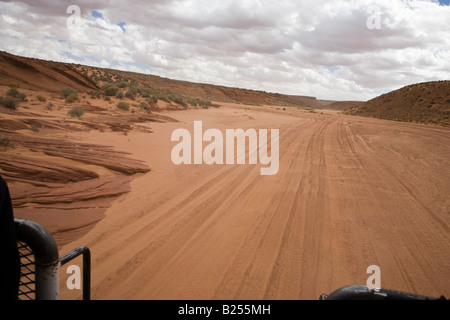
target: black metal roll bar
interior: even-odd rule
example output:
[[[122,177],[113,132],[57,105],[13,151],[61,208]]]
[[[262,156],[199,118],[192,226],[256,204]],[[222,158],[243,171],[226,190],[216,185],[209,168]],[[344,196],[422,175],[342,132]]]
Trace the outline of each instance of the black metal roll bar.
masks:
[[[60,260],[60,266],[62,266],[81,255],[83,255],[83,300],[90,300],[90,290],[91,276],[90,272],[91,268],[91,256],[89,248],[83,246],[75,249],[63,256]]]
[[[80,247],[64,255],[60,260],[57,246],[53,237],[44,227],[37,223],[29,220],[15,219],[15,227],[21,265],[21,273],[18,299],[25,299],[46,300],[59,300],[59,268],[79,256],[83,254],[83,300],[90,300],[91,262],[91,257],[89,248],[85,247]]]
[[[430,297],[392,290],[373,288],[367,286],[357,285],[350,286],[344,287],[335,291],[329,295],[323,294],[320,296],[319,300],[398,300],[418,300],[416,301],[425,300],[445,300],[445,297],[436,298]]]

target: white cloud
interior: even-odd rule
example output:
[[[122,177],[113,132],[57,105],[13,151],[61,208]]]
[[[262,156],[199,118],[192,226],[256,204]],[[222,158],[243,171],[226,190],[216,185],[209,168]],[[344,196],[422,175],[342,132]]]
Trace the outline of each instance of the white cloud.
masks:
[[[141,72],[149,72],[171,78],[292,94],[310,95],[325,99],[369,99],[383,91],[397,88],[411,83],[450,78],[450,6],[439,6],[436,1],[418,0],[321,0],[313,1],[277,0],[242,0],[238,1],[206,0],[165,1],[119,0],[105,2],[81,0],[73,1],[28,0],[24,1],[0,1],[0,50],[31,57],[79,63],[79,56],[85,64]],[[74,4],[80,7],[82,16],[80,28],[74,30],[67,28],[67,7]],[[371,30],[367,26],[370,6],[379,9],[380,29]],[[92,17],[92,10],[100,12],[104,19]],[[125,33],[119,25],[122,21],[126,24]]]

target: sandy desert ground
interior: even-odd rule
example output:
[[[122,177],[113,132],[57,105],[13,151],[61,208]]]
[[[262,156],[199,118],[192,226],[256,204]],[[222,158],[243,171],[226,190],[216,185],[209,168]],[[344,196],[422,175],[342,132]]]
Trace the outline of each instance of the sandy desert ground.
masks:
[[[154,133],[131,132],[127,135],[75,133],[78,141],[100,145],[113,145],[119,150],[129,153],[149,166],[152,171],[134,175],[129,192],[115,200],[103,218],[90,231],[61,248],[61,255],[80,245],[87,245],[92,251],[92,299],[317,299],[320,295],[350,284],[366,284],[368,265],[378,265],[381,269],[381,286],[386,288],[433,296],[450,296],[450,234],[449,229],[450,195],[450,129],[430,126],[348,116],[334,113],[307,113],[293,109],[227,105],[217,108],[169,112],[178,122],[144,124]],[[276,176],[260,176],[260,165],[174,165],[170,157],[173,146],[171,135],[175,129],[186,128],[192,131],[194,120],[202,120],[204,128],[231,129],[239,128],[280,129],[280,170]],[[61,299],[75,299],[81,296],[81,291],[70,291],[64,286],[67,276],[63,267],[61,273]]]

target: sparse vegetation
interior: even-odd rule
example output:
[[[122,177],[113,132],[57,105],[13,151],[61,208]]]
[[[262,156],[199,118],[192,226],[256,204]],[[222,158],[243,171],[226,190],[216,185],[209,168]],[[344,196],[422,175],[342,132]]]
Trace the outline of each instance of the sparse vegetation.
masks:
[[[305,108],[303,109],[309,113],[316,113],[316,110],[312,108]]]
[[[130,91],[128,91],[125,95],[125,97],[129,99],[134,100],[136,99],[135,95]]]
[[[116,96],[120,89],[118,86],[114,85],[106,85],[108,86],[104,87],[104,91],[106,96],[110,96],[111,97]]]
[[[129,111],[130,108],[128,103],[124,102],[120,102],[117,104],[117,108],[118,108],[122,110]]]
[[[65,102],[68,103],[72,103],[76,101],[79,101],[78,94],[74,93],[69,94],[65,99]]]
[[[66,98],[71,95],[76,95],[79,93],[76,90],[70,87],[66,87],[62,89],[60,90],[62,91],[60,91],[64,99],[65,98]]]
[[[11,97],[16,99],[20,101],[26,101],[26,94],[19,92],[18,89],[14,88],[12,88],[8,90],[6,94],[9,97]]]
[[[15,110],[17,109],[19,102],[17,99],[10,97],[0,97],[0,105],[8,109]]]
[[[84,110],[80,107],[73,107],[68,113],[70,116],[80,118],[84,115]]]
[[[285,107],[305,107],[305,102],[316,101],[307,97],[294,97],[260,91],[217,87],[212,85],[191,83],[172,80],[152,75],[146,75],[130,72],[106,69],[98,69],[89,71],[89,78],[97,84],[102,89],[104,94],[107,89],[111,87],[116,87],[123,92],[123,98],[120,92],[118,96],[112,95],[119,99],[126,98],[140,102],[140,98],[145,99],[152,110],[158,109],[156,105],[158,101],[163,101],[169,104],[173,107],[177,104],[187,109],[190,106],[208,108],[214,105],[212,101],[237,103],[241,103],[249,105],[275,105]],[[315,106],[306,103],[309,108]],[[188,92],[195,92],[193,95]],[[153,102],[155,98],[157,102]]]
[[[33,125],[28,128],[28,129],[34,132],[39,132],[39,128],[35,125]]]
[[[187,99],[186,97],[186,102],[190,105],[195,107],[199,106],[204,108],[207,109],[212,105],[212,102],[209,100],[204,99],[196,97],[188,97]]]
[[[140,109],[143,110],[150,112],[151,112],[151,109],[149,105],[145,102],[141,102],[139,106]]]
[[[13,148],[14,150],[14,145],[13,145],[8,137],[3,137],[1,138],[0,139],[0,146],[4,147],[3,148],[3,151],[5,151],[9,148]]]
[[[196,107],[199,106],[208,109],[212,104],[211,100],[205,98],[186,95],[162,88],[155,88],[139,84],[138,82],[121,75],[119,71],[115,71],[109,73],[102,78],[110,80],[115,79],[117,82],[107,82],[101,86],[106,96],[114,96],[119,99],[126,98],[132,100],[139,100],[141,98],[145,99],[149,109],[155,110],[159,108],[155,107],[159,100],[164,101],[170,104],[174,103],[183,106],[186,110],[191,105]]]
[[[182,95],[173,93],[169,95],[169,100],[176,103],[181,105],[186,109],[188,108],[188,104],[187,103],[184,99]]]
[[[118,91],[116,95],[116,98],[121,99],[123,99],[124,95],[123,91]]]
[[[151,97],[146,98],[147,103],[151,106],[156,106],[156,105],[158,101],[158,99],[153,96],[149,96]]]
[[[91,99],[96,99],[100,98],[101,94],[99,92],[93,91],[87,91],[89,92],[85,92],[90,96]]]
[[[346,114],[384,119],[396,121],[421,123],[446,126],[450,126],[448,104],[444,103],[449,99],[445,97],[450,88],[450,81],[435,81],[411,85],[380,96],[364,103],[357,105],[346,110]]]
[[[41,102],[46,102],[47,101],[46,98],[41,95],[39,95],[35,98],[39,99],[37,100]]]

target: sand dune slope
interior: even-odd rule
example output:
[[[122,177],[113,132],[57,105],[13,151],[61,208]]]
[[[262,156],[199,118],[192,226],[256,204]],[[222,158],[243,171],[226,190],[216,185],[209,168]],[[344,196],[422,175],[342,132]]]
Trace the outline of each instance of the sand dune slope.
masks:
[[[379,265],[382,287],[435,296],[450,295],[450,234],[449,230],[450,192],[450,129],[336,115],[311,114],[236,107],[228,107],[203,111],[194,110],[172,114],[180,123],[152,124],[153,135],[138,134],[128,135],[128,142],[120,150],[134,151],[134,156],[151,164],[152,171],[139,176],[131,184],[131,192],[116,201],[103,219],[87,235],[63,248],[64,252],[78,245],[86,245],[91,248],[93,257],[92,293],[94,299],[317,299],[320,295],[350,284],[366,284],[368,265]],[[274,176],[260,176],[259,166],[174,166],[170,160],[170,135],[174,129],[182,127],[192,130],[193,120],[203,120],[205,128],[280,128],[280,172]],[[62,289],[62,298],[74,298],[81,294]]]

